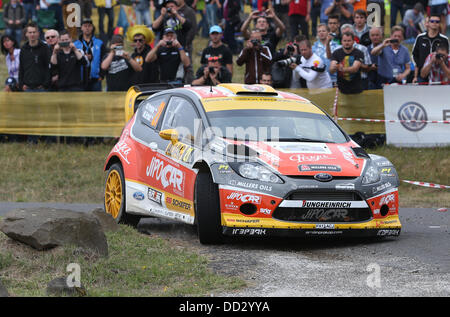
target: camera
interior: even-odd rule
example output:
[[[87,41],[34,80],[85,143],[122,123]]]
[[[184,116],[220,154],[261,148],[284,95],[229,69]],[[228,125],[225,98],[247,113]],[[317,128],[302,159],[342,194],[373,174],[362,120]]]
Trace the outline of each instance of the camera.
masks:
[[[435,57],[437,58],[435,59],[443,59],[444,57],[444,55],[439,53],[437,53]]]
[[[209,69],[208,70],[210,74],[214,74],[215,72],[215,68],[211,66],[207,68]]]
[[[170,8],[167,8],[166,12],[167,10],[167,13],[171,13],[172,12],[172,8],[168,7]]]
[[[257,46],[261,43],[259,42],[261,41],[254,39],[249,42],[251,42],[253,46]]]
[[[70,42],[59,42],[59,46],[62,47],[68,47],[70,44]]]
[[[301,63],[301,55],[297,55],[283,60],[277,61],[277,64],[280,66],[286,67],[293,63],[300,65]]]
[[[166,41],[166,45],[168,46],[172,46],[173,42],[171,41]]]
[[[118,56],[122,56],[124,51],[123,50],[123,46],[116,46],[114,47],[115,53],[115,55]]]
[[[390,42],[391,43],[395,44],[400,42],[399,41],[398,39],[391,39]]]

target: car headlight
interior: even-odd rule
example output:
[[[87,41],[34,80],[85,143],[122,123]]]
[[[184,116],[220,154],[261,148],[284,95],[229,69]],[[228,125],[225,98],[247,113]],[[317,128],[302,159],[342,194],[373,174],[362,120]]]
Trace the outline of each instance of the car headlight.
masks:
[[[365,185],[375,183],[379,181],[380,181],[381,177],[379,170],[376,166],[372,165],[370,165],[366,171],[364,175],[361,183]]]
[[[283,183],[283,181],[275,174],[271,171],[265,167],[257,163],[242,163],[238,164],[230,164],[231,167],[240,175],[245,178],[257,180],[265,182],[276,183]]]

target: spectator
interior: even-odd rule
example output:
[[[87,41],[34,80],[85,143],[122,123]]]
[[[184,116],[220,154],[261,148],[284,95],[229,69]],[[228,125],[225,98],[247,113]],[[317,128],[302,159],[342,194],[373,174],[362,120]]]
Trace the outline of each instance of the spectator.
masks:
[[[87,65],[89,62],[82,50],[77,49],[72,42],[70,35],[65,29],[60,34],[59,42],[55,46],[50,60],[53,67],[55,67],[58,78],[56,85],[58,91],[82,91],[83,89],[81,74],[81,67]]]
[[[99,18],[98,22],[100,35],[100,39],[106,44],[111,38],[113,34],[114,22],[114,6],[118,4],[116,0],[93,0],[97,8]],[[106,14],[108,18],[107,33],[105,33],[104,28],[104,20]]]
[[[135,60],[131,58],[130,54],[124,50],[124,41],[122,36],[117,34],[112,36],[111,40],[110,51],[101,63],[101,68],[106,74],[107,91],[127,91],[131,85],[131,81],[130,80],[134,71],[138,72],[142,72],[142,66],[138,64]]]
[[[326,70],[326,66],[320,57],[313,53],[311,44],[309,40],[306,39],[299,42],[298,46],[300,51],[301,57],[301,61],[300,65],[293,63],[289,66],[294,70],[293,75],[293,80],[299,80],[300,77],[306,80],[307,88],[311,89],[318,88],[332,88],[332,84],[330,76]]]
[[[81,18],[82,20],[86,19],[90,19],[92,14],[92,0],[78,0],[78,4],[80,5],[81,14]]]
[[[449,84],[450,80],[450,59],[449,50],[446,42],[441,42],[442,45],[437,46],[436,51],[429,54],[425,61],[424,65],[421,71],[421,78],[428,78],[429,83],[435,82],[439,82]]]
[[[28,41],[22,46],[19,57],[19,87],[24,91],[44,91],[50,86],[50,70],[49,72],[50,56],[51,52],[46,44],[39,40],[39,29],[36,23],[30,21],[25,28],[25,36]]]
[[[225,21],[224,39],[223,40],[229,47],[233,54],[237,54],[239,52],[235,35],[235,31],[241,21],[239,15],[241,8],[241,0],[225,0],[223,4],[223,18]]]
[[[36,13],[36,9],[38,5],[39,2],[36,0],[23,0],[22,2],[25,12],[25,23],[27,23],[31,20],[32,21],[36,21],[37,18]]]
[[[353,10],[356,12],[358,10],[362,10],[366,11],[367,9],[367,1],[365,0],[349,0],[348,2],[353,6]]]
[[[370,45],[370,38],[369,34],[370,28],[366,23],[367,19],[367,12],[364,10],[359,9],[355,11],[354,16],[354,22],[353,29],[357,38],[358,38],[358,42],[363,45],[366,46]]]
[[[393,26],[397,25],[397,16],[399,12],[402,20],[404,19],[405,12],[405,8],[402,0],[391,0],[390,7],[390,24],[391,30]]]
[[[320,19],[321,23],[323,23],[327,24],[328,22],[329,17],[326,13],[325,15],[325,10],[332,4],[333,0],[321,0],[320,15]]]
[[[237,59],[236,62],[239,67],[245,64],[245,76],[244,80],[245,84],[255,84],[260,82],[261,77],[263,72],[269,72],[272,61],[272,56],[269,48],[261,44],[262,38],[261,33],[257,30],[253,30],[250,35],[250,39],[246,43],[246,47],[242,50]]]
[[[282,22],[285,28],[285,32],[286,34],[286,30],[290,30],[289,23],[289,15],[288,17],[289,10],[289,6],[290,0],[272,0],[272,6],[275,12],[275,14]]]
[[[313,44],[312,49],[313,53],[320,57],[326,66],[326,71],[329,73],[332,83],[335,84],[337,80],[337,77],[336,73],[332,74],[330,72],[330,60],[327,54],[327,46],[329,46],[330,53],[331,52],[337,49],[339,45],[334,41],[332,41],[333,37],[329,35],[329,27],[325,24],[320,24],[317,28],[317,41]]]
[[[136,21],[137,25],[142,25],[151,26],[152,22],[152,20],[150,14],[150,1],[148,0],[132,0],[132,5],[135,11],[136,15]]]
[[[207,17],[206,5],[204,0],[194,0],[192,7],[196,12],[196,14],[200,14],[200,20],[197,25],[197,29],[203,38],[208,38],[209,26],[208,22]],[[211,24],[211,26],[213,25],[215,24]],[[216,10],[215,13],[217,12]]]
[[[268,72],[262,74],[260,83],[266,85],[272,86],[273,83],[272,78],[272,74]]]
[[[352,94],[361,93],[363,90],[361,79],[361,73],[360,68],[364,61],[364,57],[363,53],[354,47],[354,37],[352,33],[344,33],[342,36],[342,47],[334,51],[332,55],[330,69],[330,73],[338,72],[337,78],[337,82],[340,92],[346,94]]]
[[[185,47],[186,51],[189,55],[190,58],[192,58],[192,53],[193,49],[192,44],[195,36],[197,32],[197,27],[196,14],[195,10],[191,7],[187,5],[186,6],[185,0],[175,0],[177,1],[178,9],[179,14],[185,17],[185,19],[189,21],[190,23],[190,27],[186,34],[186,42],[182,45]]]
[[[329,34],[332,38],[331,41],[335,43],[334,44],[340,45],[341,43],[340,25],[339,18],[337,15],[333,15],[329,16],[327,24],[329,29]]]
[[[172,29],[176,32],[177,40],[183,47],[186,45],[188,37],[188,32],[192,26],[191,22],[182,14],[178,10],[178,6],[176,0],[167,0],[164,7],[161,8],[161,15],[156,19],[154,21],[152,25],[152,29],[157,32],[162,32],[168,28]]]
[[[300,51],[298,46],[299,42],[306,38],[302,35],[298,35],[294,37],[294,42],[288,42],[285,47],[277,51],[273,57],[273,64],[271,69],[272,79],[272,84],[274,88],[306,88],[306,81],[301,78],[294,79],[294,70],[290,67],[292,63],[300,64],[301,58]]]
[[[231,74],[227,68],[221,65],[219,56],[210,56],[208,59],[208,64],[201,66],[198,70],[196,74],[196,80],[192,81],[192,85],[197,85],[214,86],[223,83],[231,83]]]
[[[82,21],[81,28],[82,33],[79,38],[74,44],[78,49],[83,51],[89,61],[89,64],[83,67],[82,79],[85,91],[102,91],[102,83],[101,85],[102,75],[100,69],[102,59],[106,52],[105,46],[102,41],[94,36],[95,28],[91,19],[86,19]]]
[[[9,82],[5,86],[5,91],[14,91],[18,90],[19,74],[19,60],[20,52],[19,45],[14,37],[5,34],[1,38],[1,50],[3,55],[5,55],[6,64],[8,72],[8,76]]]
[[[424,78],[420,77],[421,70],[423,66],[426,59],[430,53],[435,52],[437,45],[443,41],[448,43],[448,38],[444,35],[439,33],[440,27],[440,15],[433,14],[435,15],[430,15],[428,22],[427,32],[419,35],[417,37],[412,50],[412,56],[414,61],[415,67],[415,72],[413,82],[427,82],[428,80]]]
[[[132,85],[148,83],[159,83],[159,71],[157,66],[154,62],[150,63],[145,62],[145,58],[152,48],[148,44],[152,42],[154,36],[148,28],[141,26],[133,26],[131,30],[134,48],[134,52],[131,56],[138,64],[142,66],[143,70],[140,72],[134,72],[134,73],[131,79],[131,83]]]
[[[352,5],[348,3],[343,0],[334,0],[330,5],[329,7],[325,9],[324,13],[329,16],[334,15],[338,16],[338,17],[340,24],[352,24],[353,22],[352,17],[353,13],[353,9]]]
[[[424,10],[422,4],[419,2],[417,2],[413,9],[409,9],[405,12],[403,20],[403,26],[405,29],[405,38],[408,39],[417,37],[418,34],[422,32],[422,28],[424,27],[424,23],[425,19],[423,13]]]
[[[297,34],[299,29],[301,30],[302,34],[307,38],[309,37],[308,30],[309,27],[308,24],[310,20],[311,3],[310,0],[291,0],[289,7],[289,13],[290,37],[292,41]]]
[[[374,47],[378,46],[382,43],[383,39],[382,31],[380,27],[372,27],[369,34],[370,36],[371,43],[368,47],[368,51],[370,52],[370,56],[372,63],[368,73],[368,89],[382,89],[381,82],[378,78],[378,56],[372,55],[371,53]]]
[[[276,48],[285,30],[285,27],[283,23],[275,14],[274,9],[269,9],[261,13],[262,12],[257,11],[253,11],[244,22],[241,27],[241,31],[246,39],[250,38],[250,33],[248,29],[251,21],[254,20],[256,21],[255,28],[259,30],[261,34],[262,38],[262,44],[269,47],[273,55],[276,50]],[[275,25],[275,29],[273,31],[270,27],[269,19],[273,20]]]
[[[403,40],[403,28],[399,26],[394,26],[392,29],[390,38],[386,39],[379,45],[374,48],[371,53],[373,55],[378,56],[378,79],[380,84],[401,83],[406,83],[406,79],[410,72],[410,58],[408,49],[404,46],[400,44]]]
[[[54,11],[56,21],[56,25],[53,27],[57,30],[60,31],[64,29],[63,17],[62,10],[62,0],[44,0],[48,7],[48,10],[53,11]]]
[[[46,44],[50,47],[51,51],[52,52],[55,45],[58,43],[59,39],[59,32],[54,29],[50,29],[45,32],[44,37]]]
[[[25,10],[22,4],[16,0],[11,0],[11,2],[7,4],[4,9],[3,16],[4,21],[6,26],[5,34],[15,38],[16,42],[20,43],[22,39],[22,29],[25,22]]]
[[[317,26],[317,22],[318,18],[320,22],[320,20],[321,0],[311,0],[311,10],[310,15],[311,25],[312,37],[316,37]]]
[[[446,30],[446,20],[448,12],[447,11],[448,0],[429,0],[430,10],[430,17],[434,15],[440,17],[440,32],[445,34]]]
[[[190,65],[190,61],[181,43],[177,40],[177,36],[174,30],[169,28],[164,30],[163,37],[146,56],[145,61],[148,63],[156,61],[159,68],[160,78],[160,82],[178,83],[182,83],[184,75],[184,69]]]
[[[221,65],[223,65],[227,67],[231,74],[233,73],[233,64],[232,53],[230,49],[222,42],[222,34],[223,36],[222,29],[217,25],[211,27],[209,31],[210,37],[210,45],[203,50],[200,62],[203,66],[208,63],[208,58],[212,56],[219,56]]]
[[[205,0],[206,10],[206,18],[210,29],[213,26],[218,24],[217,18],[217,14],[218,10],[222,8],[222,6],[221,1],[217,0]]]

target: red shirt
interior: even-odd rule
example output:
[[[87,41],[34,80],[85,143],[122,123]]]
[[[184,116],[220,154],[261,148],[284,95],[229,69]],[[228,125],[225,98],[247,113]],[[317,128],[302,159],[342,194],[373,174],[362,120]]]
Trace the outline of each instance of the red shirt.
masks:
[[[292,0],[289,5],[289,12],[288,14],[289,16],[294,15],[299,15],[306,16],[307,14],[307,1],[310,1],[308,0]]]

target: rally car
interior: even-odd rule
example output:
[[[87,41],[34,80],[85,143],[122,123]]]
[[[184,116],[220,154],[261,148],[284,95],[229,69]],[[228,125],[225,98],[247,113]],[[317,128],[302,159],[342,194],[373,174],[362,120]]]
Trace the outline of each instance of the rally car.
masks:
[[[107,172],[104,199],[105,210],[118,222],[136,225],[141,217],[162,217],[197,225],[200,242],[205,244],[220,243],[224,236],[399,236],[401,228],[398,212],[398,192],[399,180],[395,167],[384,157],[368,154],[343,131],[322,109],[306,99],[294,94],[263,85],[222,84],[214,87],[180,87],[161,91],[148,86],[134,87],[128,91],[126,109],[127,122],[118,141],[107,158],[104,168]]]

